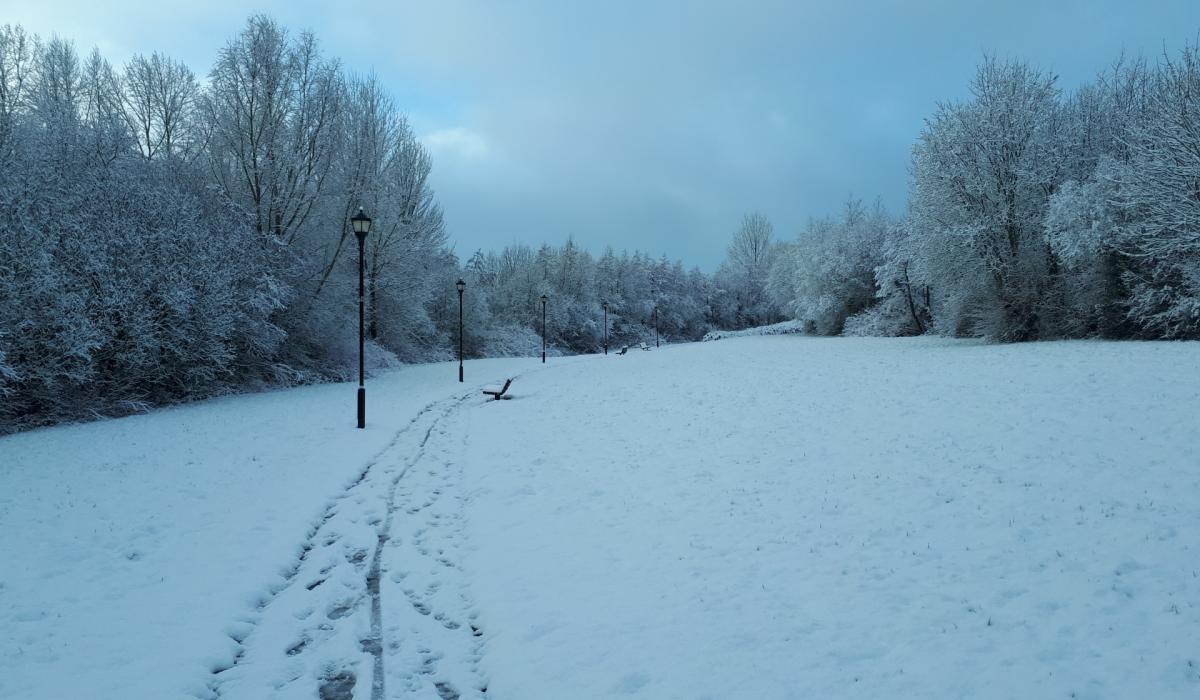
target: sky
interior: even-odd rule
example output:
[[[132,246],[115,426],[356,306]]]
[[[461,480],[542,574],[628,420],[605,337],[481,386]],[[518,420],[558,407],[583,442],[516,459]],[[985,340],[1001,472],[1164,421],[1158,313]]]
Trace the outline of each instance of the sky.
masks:
[[[206,75],[218,50],[255,11],[269,14],[294,31],[310,29],[350,72],[373,72],[388,86],[433,156],[433,181],[456,251],[462,256],[516,242],[561,244],[569,236],[592,251],[638,249],[714,270],[745,213],[760,211],[774,223],[777,238],[793,239],[810,218],[837,213],[849,196],[881,201],[897,215],[906,207],[911,147],[937,103],[964,99],[976,65],[985,53],[1026,60],[1057,75],[1064,91],[1089,81],[1123,52],[1155,58],[1199,37],[1200,0],[1013,0],[675,1],[461,2],[454,0],[337,2],[255,2],[143,0],[0,0],[0,21],[72,39],[82,52],[96,47],[117,66],[134,53],[164,52]]]

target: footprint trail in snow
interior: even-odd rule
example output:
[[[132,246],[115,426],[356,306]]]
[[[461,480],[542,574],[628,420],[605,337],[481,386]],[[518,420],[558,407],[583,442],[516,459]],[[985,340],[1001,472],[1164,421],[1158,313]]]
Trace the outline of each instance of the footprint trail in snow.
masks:
[[[487,684],[478,667],[484,648],[483,634],[462,572],[465,497],[461,485],[464,438],[470,411],[461,410],[473,395],[430,405],[414,418],[348,488],[333,498],[306,537],[282,588],[264,592],[229,630],[231,646],[227,657],[213,662],[208,698],[224,700],[259,698],[314,698],[340,700],[416,697],[485,698]]]

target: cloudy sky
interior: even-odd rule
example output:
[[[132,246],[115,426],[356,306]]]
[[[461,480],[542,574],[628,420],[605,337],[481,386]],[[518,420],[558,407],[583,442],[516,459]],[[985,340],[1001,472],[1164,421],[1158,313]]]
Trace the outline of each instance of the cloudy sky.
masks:
[[[435,185],[460,255],[519,241],[560,243],[569,235],[593,250],[637,248],[714,270],[743,214],[757,209],[772,219],[779,235],[792,238],[808,218],[835,212],[851,193],[868,201],[878,196],[895,213],[905,208],[910,145],[938,101],[960,99],[983,52],[1027,59],[1057,74],[1066,90],[1090,79],[1122,51],[1154,57],[1198,38],[1200,7],[1198,0],[991,0],[708,1],[478,2],[381,0],[377,2],[303,2],[0,0],[0,22],[19,23],[40,34],[72,38],[82,51],[96,46],[117,65],[136,52],[164,51],[206,74],[218,49],[254,10],[268,13],[294,30],[312,29],[350,71],[375,71],[407,110],[415,129],[434,154]]]

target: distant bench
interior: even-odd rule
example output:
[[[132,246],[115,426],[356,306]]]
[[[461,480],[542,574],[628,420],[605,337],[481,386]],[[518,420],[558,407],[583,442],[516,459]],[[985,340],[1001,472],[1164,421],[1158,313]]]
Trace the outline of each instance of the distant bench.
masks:
[[[506,394],[512,382],[512,378],[508,378],[501,389],[497,391],[495,390],[483,390],[484,394],[494,397],[495,400],[508,399],[512,398]]]
[[[615,354],[620,355],[624,355],[630,350],[632,346],[625,345]],[[652,349],[646,343],[642,342],[637,345],[639,349],[648,351]]]

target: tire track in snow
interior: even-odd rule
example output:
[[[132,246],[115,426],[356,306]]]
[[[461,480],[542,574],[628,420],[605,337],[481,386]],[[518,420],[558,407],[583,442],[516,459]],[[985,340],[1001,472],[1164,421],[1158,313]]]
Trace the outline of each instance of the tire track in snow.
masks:
[[[228,633],[235,646],[231,655],[210,665],[212,677],[207,686],[209,693],[198,697],[219,700],[227,696],[226,687],[227,677],[238,672],[244,664],[250,637],[258,632],[266,609],[297,588],[295,584],[302,572],[311,567],[311,554],[336,543],[342,538],[339,533],[329,533],[330,524],[341,514],[341,506],[369,484],[377,466],[391,452],[399,448],[407,436],[416,431],[435,413],[442,409],[426,429],[420,443],[422,449],[434,425],[469,395],[432,403],[424,407],[404,426],[397,431],[386,445],[367,461],[360,473],[340,491],[308,529],[295,562],[288,568],[282,580],[257,597],[250,612],[238,620]],[[372,561],[373,583],[369,574],[364,581],[367,596],[372,599],[372,620],[382,620],[381,602],[378,593],[378,552],[387,540],[388,522],[376,538],[376,555]],[[356,679],[341,672],[331,672],[319,690],[321,698],[348,697]],[[334,566],[327,566],[320,569],[303,588],[306,593],[314,593],[327,581]],[[308,650],[313,640],[305,636],[288,645],[285,652],[287,656],[297,656]],[[377,660],[372,685],[381,684],[378,697],[382,697],[382,651],[374,655]],[[348,616],[353,608],[352,604],[344,608],[334,607],[327,613],[332,622]],[[349,564],[361,564],[365,558],[365,551],[353,550],[347,558]],[[407,461],[392,483],[390,491],[416,459]],[[373,623],[372,630],[376,639],[381,639],[381,628]],[[368,638],[363,645],[363,651],[373,652]],[[367,499],[365,494],[359,499],[360,504]]]
[[[231,635],[235,651],[212,667],[206,700],[308,696],[328,700],[351,700],[360,681],[366,681],[358,666],[371,665],[371,700],[386,698],[389,678],[399,684],[390,694],[462,699],[464,691],[485,698],[488,686],[479,669],[485,642],[456,553],[464,539],[463,514],[464,496],[459,494],[447,505],[441,496],[462,480],[465,431],[457,431],[461,441],[447,446],[446,418],[470,415],[459,410],[478,392],[474,389],[424,407],[367,463],[356,477],[339,492],[305,534],[298,557],[281,582],[259,597]],[[409,605],[384,606],[390,590]],[[400,584],[407,577],[427,586]],[[388,657],[395,657],[396,668],[389,668]]]
[[[393,513],[402,513],[391,533],[392,540],[383,554],[384,591],[397,591],[389,600],[407,600],[408,604],[384,608],[384,630],[392,636],[413,641],[405,648],[395,645],[388,650],[394,657],[388,668],[389,690],[394,697],[438,697],[444,700],[487,696],[487,683],[479,669],[485,643],[462,564],[460,550],[465,541],[465,490],[463,485],[465,438],[470,413],[458,411],[432,427],[423,455],[404,481],[398,482],[391,508]]]
[[[371,601],[371,616],[370,625],[372,638],[369,645],[364,645],[364,649],[374,656],[371,700],[384,700],[385,681],[382,597],[380,587],[381,567],[384,548],[390,539],[395,511],[395,502],[397,487],[401,480],[413,466],[422,460],[431,435],[440,422],[454,411],[466,400],[467,396],[462,396],[457,399],[430,424],[419,445],[417,453],[394,478],[388,490],[385,520],[379,532],[370,570],[367,576],[367,586]]]

